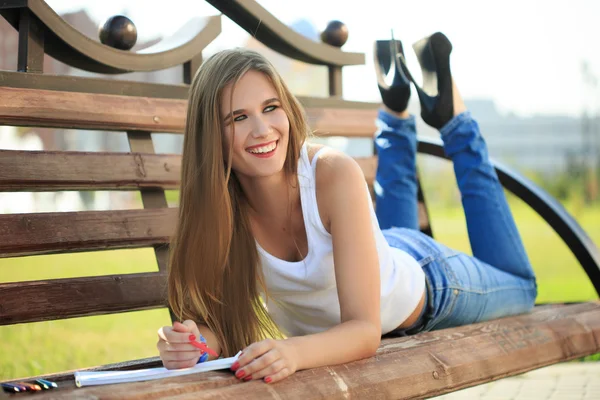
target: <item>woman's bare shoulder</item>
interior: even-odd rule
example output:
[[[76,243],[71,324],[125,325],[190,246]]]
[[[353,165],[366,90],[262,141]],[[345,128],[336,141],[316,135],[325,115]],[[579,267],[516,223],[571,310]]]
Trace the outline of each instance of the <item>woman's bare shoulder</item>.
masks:
[[[312,146],[307,147],[309,158],[312,164],[315,155],[321,148],[325,147],[327,149],[320,152],[317,156],[316,177],[315,175],[318,208],[324,224],[328,231],[331,221],[330,217],[332,209],[336,207],[340,197],[355,196],[357,191],[361,191],[365,190],[364,174],[358,163],[350,156],[341,151],[321,145]]]
[[[358,175],[362,179],[364,179],[360,166],[352,157],[341,151],[319,144],[308,144],[307,149],[310,162],[313,163],[315,155],[318,157],[317,161],[316,176],[317,181],[327,182],[331,179],[337,179],[341,174],[345,175],[349,174],[354,176]],[[323,151],[319,152],[321,149],[325,149]]]

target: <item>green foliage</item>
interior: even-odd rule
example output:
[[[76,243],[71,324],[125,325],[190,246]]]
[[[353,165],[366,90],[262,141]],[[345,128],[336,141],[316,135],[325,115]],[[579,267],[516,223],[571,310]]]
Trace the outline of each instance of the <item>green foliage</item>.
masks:
[[[573,202],[587,205],[600,203],[600,159],[595,166],[582,161],[578,157],[570,156],[568,160],[566,168],[562,171],[555,173],[547,173],[545,174],[525,171],[525,175],[531,179],[538,185],[559,201],[564,202]]]
[[[591,362],[593,361],[596,362],[600,362],[600,353],[598,353],[593,355],[591,355],[583,358],[579,361]]]

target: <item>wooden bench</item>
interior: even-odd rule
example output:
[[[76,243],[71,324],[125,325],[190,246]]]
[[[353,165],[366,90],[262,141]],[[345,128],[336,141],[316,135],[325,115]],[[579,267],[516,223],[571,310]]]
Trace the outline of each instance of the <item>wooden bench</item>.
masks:
[[[150,132],[183,133],[187,91],[186,85],[164,85],[54,76],[41,73],[0,71],[0,124],[8,125],[126,132],[131,152],[0,151],[0,191],[124,190],[141,192],[144,209],[135,210],[10,214],[0,215],[0,257],[8,257],[128,248],[153,247],[158,265],[156,272],[9,283],[0,283],[0,325],[23,323],[166,307],[165,288],[168,245],[178,210],[167,206],[165,190],[178,188],[180,176],[180,155],[155,154]],[[60,389],[35,396],[70,398],[136,398],[189,397],[218,398],[241,396],[248,398],[339,398],[356,397],[407,398],[431,396],[528,371],[539,367],[600,352],[600,302],[539,306],[530,314],[403,338],[385,338],[375,357],[353,363],[298,372],[281,383],[272,386],[257,382],[240,384],[230,372],[216,372],[155,382],[75,389],[72,371],[45,376],[60,383]],[[600,292],[600,251],[552,197],[501,165],[496,166],[503,185],[525,201],[560,234]],[[342,68],[329,58],[331,98],[301,98],[313,130],[321,136],[372,137],[377,104],[342,101],[338,81]],[[68,37],[57,38],[49,34],[58,30],[46,9],[26,6],[0,9],[7,21],[26,21],[44,27],[47,52],[59,48],[51,41],[69,41]],[[254,2],[229,2],[238,8],[221,10],[242,26],[251,26],[258,16],[273,33],[282,28]],[[282,31],[277,45],[296,58],[322,57],[317,50],[280,44],[296,40],[290,32]],[[161,365],[155,357],[96,367],[100,369],[134,369]],[[421,139],[418,151],[440,157],[445,156],[439,142]],[[368,182],[372,185],[377,161],[374,156],[358,159]],[[101,59],[86,59],[73,55],[83,66],[96,64],[121,70],[124,65],[105,65]],[[190,56],[185,60],[187,79],[200,60]],[[36,63],[30,49],[19,63],[26,66]],[[427,212],[422,201],[422,229],[428,230]],[[31,29],[25,40],[40,31]]]
[[[127,131],[132,153],[101,153],[26,151],[0,151],[0,191],[110,190],[137,190],[141,191],[145,209],[138,210],[72,212],[0,215],[0,257],[8,257],[66,252],[154,246],[156,252],[159,272],[0,284],[0,325],[154,308],[165,306],[164,290],[166,261],[166,245],[174,228],[176,209],[167,207],[163,190],[178,188],[181,156],[154,154],[149,130],[178,133],[184,129],[185,100],[80,93],[0,87],[0,122],[4,124],[92,129],[100,126],[119,131]],[[556,362],[579,357],[600,351],[600,303],[540,306],[532,314],[404,338],[385,338],[376,358],[345,365],[300,372],[283,383],[268,389],[253,383],[253,392],[239,385],[229,373],[211,373],[199,379],[187,377],[172,379],[167,389],[160,385],[136,384],[120,385],[110,389],[110,396],[121,397],[128,393],[162,396],[171,393],[210,393],[261,397],[273,391],[281,396],[324,397],[343,394],[344,389],[353,394],[379,392],[390,397],[428,396],[511,375]],[[303,99],[313,130],[342,134],[336,121],[353,120],[353,136],[372,136],[375,110],[360,110],[310,107],[310,99]],[[73,387],[72,373],[48,376],[62,383],[66,395],[107,397],[107,388],[67,389]],[[144,367],[161,363],[155,358],[99,367],[103,369]],[[376,158],[359,159],[368,181],[372,182]]]

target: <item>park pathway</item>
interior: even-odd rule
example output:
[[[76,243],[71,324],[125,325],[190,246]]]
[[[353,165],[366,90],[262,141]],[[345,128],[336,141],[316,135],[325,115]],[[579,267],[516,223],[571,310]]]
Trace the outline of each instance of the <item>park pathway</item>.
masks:
[[[437,397],[436,400],[456,400],[460,399],[503,400],[515,399],[524,400],[600,400],[600,362],[570,362],[547,367],[526,373],[522,375],[504,379]]]

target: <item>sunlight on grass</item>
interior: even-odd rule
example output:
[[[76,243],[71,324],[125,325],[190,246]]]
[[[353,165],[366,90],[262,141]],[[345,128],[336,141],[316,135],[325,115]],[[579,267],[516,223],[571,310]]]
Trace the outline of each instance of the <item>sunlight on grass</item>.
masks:
[[[559,302],[572,302],[598,299],[598,295],[586,274],[573,254],[562,240],[539,215],[517,197],[507,192],[507,197],[515,220],[536,275],[538,283],[538,303]],[[451,164],[442,160],[429,161],[438,168],[434,174],[424,174],[421,181],[428,196],[428,208],[435,238],[451,248],[471,254],[465,219]],[[586,207],[574,201],[563,206],[575,218],[596,245],[600,245],[600,205]]]
[[[538,303],[584,301],[598,298],[594,288],[585,272],[567,246],[553,230],[533,211],[519,200],[511,197],[511,208],[531,262],[536,273],[538,281]],[[471,254],[464,215],[461,208],[446,209],[430,206],[430,216],[433,222],[433,229],[436,239],[452,248]],[[579,217],[583,227],[595,243],[600,243],[600,221],[600,207],[599,208],[582,210]]]
[[[72,319],[5,326],[0,327],[0,380],[81,368],[145,357],[157,356],[158,352],[155,346],[157,341],[157,330],[162,326],[171,324],[167,309],[162,309],[110,315],[76,318]]]
[[[158,268],[153,248],[142,248],[140,249],[129,249],[47,255],[0,259],[0,282],[12,282],[91,276],[97,276],[113,274],[123,274],[158,271]]]
[[[164,309],[52,321],[4,326],[0,326],[0,379],[4,379],[41,374],[86,367],[132,359],[158,355],[155,348],[157,328],[170,323],[168,311]],[[141,249],[129,249],[0,259],[0,282],[9,282],[133,273],[158,271],[153,248]]]

